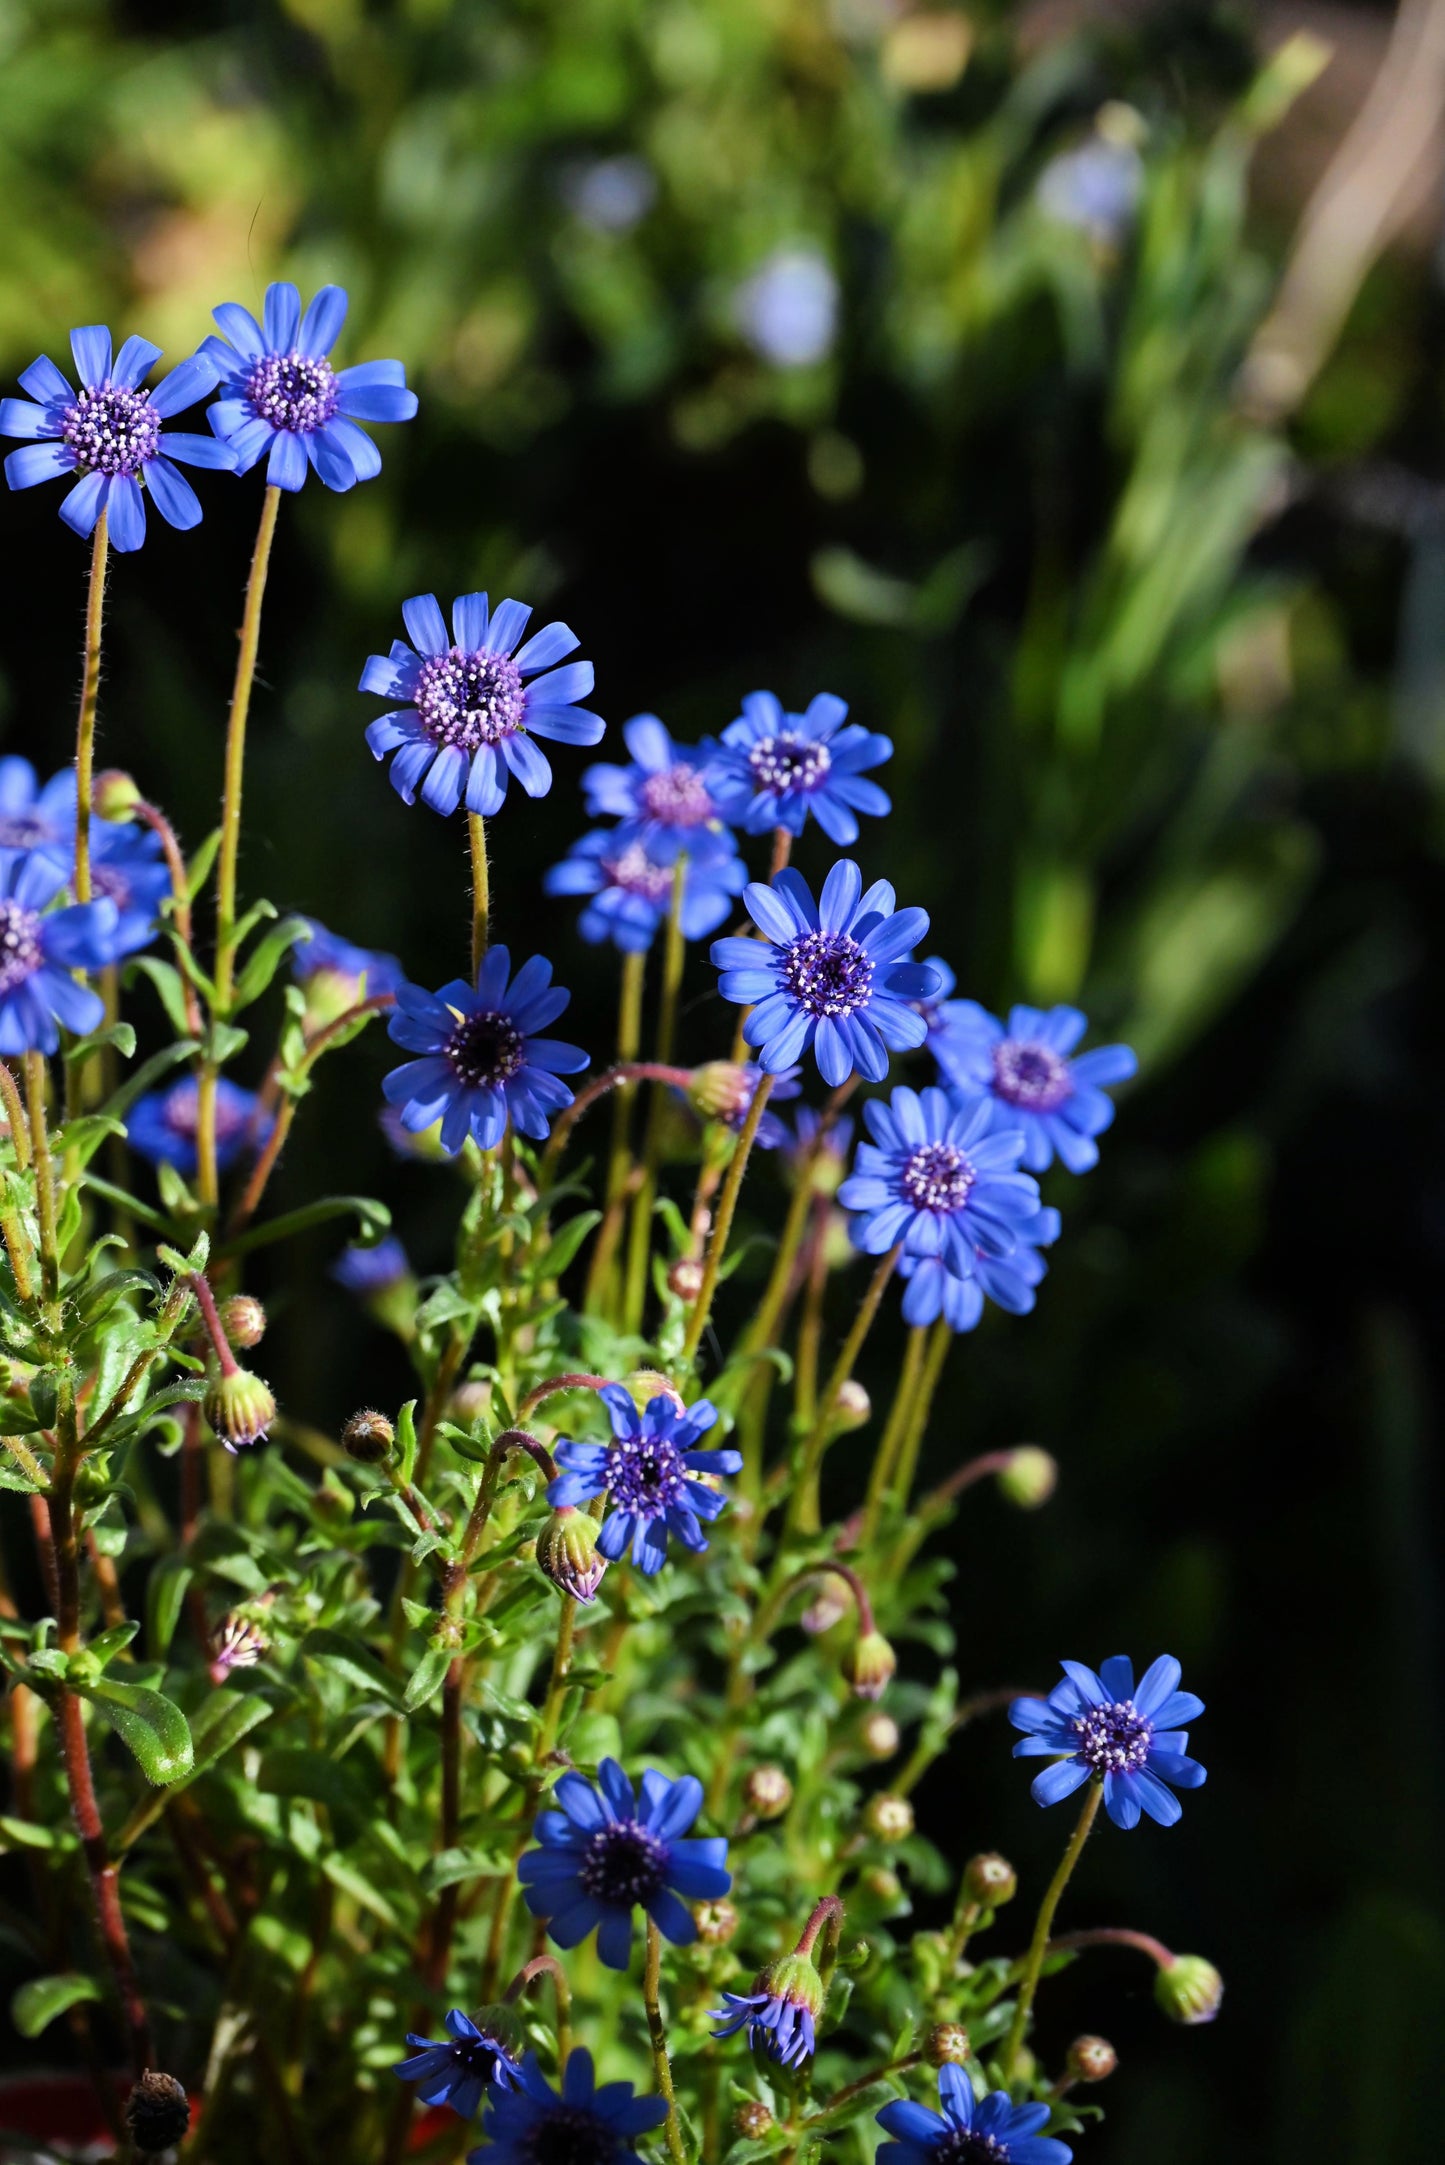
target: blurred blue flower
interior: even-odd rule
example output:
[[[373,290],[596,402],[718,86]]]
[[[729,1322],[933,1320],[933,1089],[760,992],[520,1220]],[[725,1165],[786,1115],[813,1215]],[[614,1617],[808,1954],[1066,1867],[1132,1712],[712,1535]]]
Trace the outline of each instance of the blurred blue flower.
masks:
[[[77,392],[52,360],[42,355],[22,373],[18,381],[36,403],[12,398],[0,400],[0,435],[31,439],[4,460],[9,487],[20,490],[57,477],[77,477],[60,505],[60,516],[79,536],[89,536],[105,510],[111,546],[122,553],[138,549],[146,538],[145,488],[163,517],[173,528],[192,529],[203,516],[198,498],[173,462],[229,471],[236,462],[230,449],[206,435],[162,431],[162,423],[207,395],[217,382],[214,367],[198,356],[182,362],[147,392],[139,387],[162,350],[143,338],[130,336],[113,357],[111,334],[103,325],[72,330],[70,344],[81,387]]]
[[[521,2072],[501,2044],[475,2023],[462,2009],[452,2008],[443,2019],[449,2036],[445,2043],[408,2032],[406,2040],[414,2054],[393,2066],[393,2072],[404,2081],[416,2083],[419,2098],[428,2105],[447,2105],[465,2120],[474,2116],[488,2088],[509,2089],[521,2083]]]
[[[330,1276],[346,1290],[362,1298],[368,1298],[389,1290],[410,1275],[410,1264],[404,1246],[397,1237],[389,1235],[374,1243],[351,1242],[330,1266]]]
[[[594,945],[610,941],[623,952],[646,952],[670,912],[676,860],[657,860],[640,838],[629,836],[626,827],[593,832],[573,844],[567,857],[544,874],[543,890],[550,895],[590,897],[577,926],[583,939]],[[684,940],[697,940],[717,929],[748,882],[747,867],[736,854],[720,854],[715,849],[698,860],[689,855],[684,872],[680,926]]]
[[[696,857],[712,849],[726,855],[734,848],[705,779],[705,752],[678,748],[657,716],[641,713],[623,724],[622,734],[631,758],[631,764],[595,763],[583,771],[582,782],[589,817],[612,817],[624,823],[629,839],[638,839],[653,859],[670,863],[682,849]]]
[[[315,919],[306,918],[309,937],[298,942],[292,950],[292,974],[297,984],[306,985],[321,973],[347,982],[353,989],[353,997],[361,997],[360,988],[363,979],[367,996],[395,991],[405,976],[400,960],[389,953],[364,949],[333,933]]]
[[[578,2045],[569,2053],[559,2096],[543,2079],[535,2054],[529,2052],[521,2067],[520,2086],[490,2090],[484,2125],[488,2143],[468,2152],[468,2165],[628,2165],[636,2162],[635,2138],[660,2125],[667,2117],[667,2106],[660,2096],[635,2097],[631,2083],[615,2082],[596,2088],[590,2051]]]
[[[153,1164],[170,1163],[189,1178],[197,1169],[198,1086],[194,1077],[187,1077],[165,1090],[146,1094],[139,1099],[127,1115],[126,1126],[130,1148]],[[260,1150],[270,1136],[275,1120],[253,1093],[221,1077],[216,1088],[216,1156],[218,1169],[224,1171],[242,1154]]]
[[[1037,1181],[1017,1170],[1024,1140],[1018,1131],[995,1129],[991,1104],[978,1098],[960,1105],[941,1089],[897,1087],[886,1105],[880,1098],[866,1102],[862,1115],[873,1141],[859,1144],[853,1172],[837,1191],[840,1204],[855,1215],[850,1230],[855,1244],[866,1253],[880,1255],[901,1242],[908,1256],[942,1259],[957,1278],[971,1276],[979,1249],[989,1256],[1009,1256],[1040,1207]]]
[[[881,817],[891,810],[891,799],[863,773],[892,757],[892,740],[857,725],[843,726],[848,709],[842,700],[827,692],[814,696],[803,715],[787,713],[773,693],[756,691],[744,697],[742,714],[724,729],[720,742],[705,744],[704,777],[723,818],[753,834],[780,827],[801,835],[810,811],[832,841],[846,846],[858,839],[858,812]]]
[[[150,944],[155,935],[162,906],[172,893],[171,875],[159,836],[143,826],[92,819],[90,830],[91,873],[93,893],[111,898],[118,912],[115,947],[118,958],[136,953]]]
[[[964,1094],[987,1093],[1000,1109],[1000,1124],[1019,1128],[1026,1137],[1022,1163],[1034,1174],[1046,1170],[1056,1155],[1070,1172],[1083,1173],[1098,1163],[1096,1137],[1110,1126],[1116,1111],[1104,1088],[1130,1079],[1138,1065],[1132,1050],[1122,1044],[1099,1047],[1071,1059],[1072,1050],[1088,1026],[1081,1011],[1064,1005],[1048,1010],[1016,1005],[1004,1024],[973,1000],[950,1002],[929,1041],[945,1079]]]
[[[657,180],[650,166],[640,157],[621,154],[570,167],[562,174],[561,189],[565,202],[581,222],[602,233],[620,233],[632,229],[651,209],[657,197]]]
[[[596,1790],[576,1772],[565,1773],[553,1791],[560,1810],[540,1811],[534,1829],[540,1846],[522,1854],[517,1872],[531,1914],[545,1919],[549,1936],[563,1949],[571,1949],[596,1928],[599,1959],[608,1967],[625,1972],[630,1960],[634,1908],[640,1906],[672,1944],[689,1945],[697,1935],[686,1901],[717,1899],[728,1892],[732,1878],[726,1867],[727,1841],[721,1837],[683,1839],[703,1805],[703,1785],[690,1774],[674,1781],[651,1769],[643,1773],[641,1803],[618,1761],[606,1757],[599,1764]]]
[[[828,355],[836,337],[839,296],[838,282],[827,260],[814,248],[796,245],[777,249],[737,288],[733,297],[734,318],[744,338],[762,358],[780,369],[812,366]]]
[[[665,1561],[670,1530],[694,1553],[708,1547],[699,1520],[714,1521],[725,1507],[725,1497],[696,1477],[738,1473],[743,1461],[735,1449],[702,1450],[696,1447],[719,1419],[713,1404],[701,1399],[685,1411],[673,1397],[662,1392],[640,1411],[627,1388],[615,1383],[598,1391],[611,1419],[612,1437],[607,1443],[561,1440],[553,1452],[564,1472],[548,1486],[548,1500],[554,1507],[580,1504],[598,1495],[606,1495],[612,1508],[596,1540],[599,1552],[614,1562],[630,1549],[633,1562],[645,1575],[654,1575]]]
[[[906,1284],[902,1305],[903,1318],[910,1326],[932,1324],[941,1314],[955,1335],[973,1330],[981,1319],[987,1299],[1016,1316],[1031,1312],[1035,1304],[1035,1290],[1048,1270],[1038,1247],[1052,1245],[1062,1228],[1058,1211],[1045,1205],[1018,1228],[1018,1245],[1006,1256],[991,1255],[981,1247],[975,1251],[971,1275],[958,1277],[944,1257],[922,1257],[904,1254],[898,1269]]]
[[[62,768],[42,787],[30,761],[14,754],[0,759],[0,848],[19,850],[42,848],[70,864],[74,856],[76,812],[76,787],[74,767]]]
[[[536,956],[520,967],[509,986],[510,956],[506,946],[487,950],[475,990],[463,980],[452,980],[433,995],[404,981],[398,988],[388,1031],[395,1042],[422,1057],[394,1069],[382,1084],[387,1102],[399,1109],[403,1126],[415,1135],[441,1119],[441,1148],[454,1156],[469,1136],[485,1151],[500,1143],[509,1119],[521,1134],[540,1140],[547,1135],[551,1116],[571,1103],[573,1094],[557,1077],[585,1069],[589,1056],[575,1045],[535,1035],[565,1010],[571,994],[553,985],[551,964]]]
[[[233,450],[238,473],[250,472],[267,452],[267,483],[293,492],[304,486],[309,462],[327,487],[342,492],[380,472],[381,455],[360,424],[409,421],[417,412],[417,396],[406,388],[404,364],[393,360],[368,362],[335,372],[328,357],[342,329],[349,304],[345,291],[336,285],[321,288],[302,314],[299,289],[287,281],[267,286],[261,324],[239,303],[223,303],[211,312],[225,337],[207,336],[199,350],[219,378],[223,396],[207,410],[213,434]]]
[[[794,1132],[785,1145],[790,1166],[794,1171],[811,1170],[816,1181],[822,1173],[840,1182],[851,1154],[855,1127],[851,1116],[836,1117],[825,1127],[825,1114],[807,1105],[801,1105],[795,1115]]]
[[[388,657],[370,656],[360,679],[361,691],[407,702],[369,724],[366,741],[378,761],[395,751],[389,778],[406,803],[414,802],[419,784],[422,801],[446,816],[464,802],[470,812],[490,816],[501,809],[510,772],[533,798],[548,794],[552,768],[534,741],[537,736],[575,745],[595,745],[606,731],[603,719],[575,704],[593,690],[594,671],[587,661],[554,667],[579,644],[567,625],[553,621],[514,653],[531,615],[530,606],[508,599],[492,613],[485,592],[456,598],[452,614],[453,641],[435,595],[416,596],[402,605],[404,623],[417,651],[395,640]]]
[[[877,2111],[877,2121],[894,2140],[879,2147],[877,2157],[887,2165],[1069,2165],[1073,2153],[1063,2141],[1040,2134],[1052,2115],[1048,2102],[1015,2104],[1007,2091],[996,2090],[977,2100],[966,2068],[947,2064],[938,2074],[941,2115],[911,2100],[894,2100]]]
[[[69,874],[67,863],[46,853],[0,849],[0,1055],[15,1056],[32,1049],[49,1055],[58,1048],[60,1026],[81,1037],[97,1029],[104,1017],[103,1001],[93,990],[76,982],[72,970],[97,970],[118,959],[118,912],[108,897],[55,910],[47,909],[66,885]]]
[[[798,1098],[801,1093],[801,1069],[794,1065],[774,1077],[768,1101],[755,1132],[755,1146],[764,1150],[784,1148],[790,1140],[786,1123],[772,1110],[775,1105]],[[716,1116],[735,1133],[741,1134],[764,1070],[754,1063],[741,1063],[737,1071],[741,1084]],[[800,1123],[806,1108],[800,1108]]]
[[[1100,243],[1112,245],[1120,240],[1134,217],[1143,187],[1144,167],[1138,151],[1132,144],[1095,136],[1075,149],[1054,157],[1043,169],[1036,185],[1036,199],[1044,214],[1058,222],[1081,230]]]
[[[1205,1769],[1187,1755],[1188,1734],[1178,1726],[1205,1711],[1196,1695],[1178,1690],[1181,1664],[1167,1655],[1155,1660],[1136,1688],[1132,1663],[1125,1656],[1106,1659],[1097,1674],[1081,1663],[1064,1661],[1065,1680],[1044,1699],[1020,1698],[1009,1707],[1010,1722],[1026,1734],[1013,1751],[1014,1757],[1047,1756],[1055,1761],[1031,1783],[1031,1794],[1042,1807],[1059,1802],[1092,1778],[1102,1780],[1105,1809],[1120,1828],[1133,1829],[1145,1813],[1164,1827],[1178,1822],[1182,1809],[1171,1788],[1194,1789],[1205,1783]]]
[[[811,1044],[822,1079],[835,1088],[856,1070],[873,1082],[886,1076],[890,1051],[916,1048],[924,1041],[927,1026],[912,1004],[932,992],[936,973],[907,959],[928,928],[928,914],[917,907],[895,912],[895,889],[881,880],[864,892],[857,865],[842,859],[829,873],[817,905],[802,876],[790,867],[769,886],[754,882],[745,890],[745,904],[768,944],[733,936],[714,943],[711,952],[723,998],[752,1007],[744,1026],[745,1042],[760,1049],[760,1066],[773,1075],[791,1067]]]

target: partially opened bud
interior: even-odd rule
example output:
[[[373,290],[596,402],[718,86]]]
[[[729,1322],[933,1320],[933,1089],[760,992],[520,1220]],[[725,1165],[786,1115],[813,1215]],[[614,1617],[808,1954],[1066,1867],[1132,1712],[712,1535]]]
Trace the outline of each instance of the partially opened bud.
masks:
[[[723,1945],[732,1940],[738,1928],[739,1916],[733,1904],[722,1897],[696,1903],[692,1912],[700,1941],[706,1944]]]
[[[881,1698],[896,1670],[897,1662],[893,1648],[886,1638],[876,1630],[860,1633],[845,1655],[842,1664],[843,1674],[857,1696],[871,1701]]]
[[[1017,1876],[1011,1864],[998,1853],[979,1853],[968,1860],[963,1873],[964,1885],[971,1899],[982,1907],[995,1909],[1011,1901],[1017,1893]]]
[[[696,1301],[702,1289],[704,1271],[702,1263],[691,1257],[683,1257],[674,1262],[667,1273],[667,1285],[670,1292],[678,1299],[690,1304]]]
[[[1190,1955],[1178,1955],[1157,1969],[1154,1986],[1156,2002],[1171,2020],[1188,2025],[1211,2023],[1218,2014],[1225,1984],[1218,1970],[1204,1958]]]
[[[847,1378],[839,1389],[833,1406],[832,1423],[835,1433],[841,1434],[853,1431],[865,1425],[871,1417],[872,1411],[871,1399],[865,1387],[854,1378]]]
[[[645,1411],[648,1405],[659,1396],[672,1400],[679,1412],[685,1410],[685,1403],[681,1393],[668,1377],[656,1369],[640,1368],[622,1379],[622,1385],[629,1393],[640,1411]]]
[[[211,1660],[208,1672],[214,1685],[221,1686],[232,1669],[254,1666],[267,1650],[269,1642],[257,1624],[232,1612],[223,1618],[211,1640]]]
[[[357,1463],[372,1465],[384,1463],[391,1455],[395,1440],[393,1424],[385,1415],[374,1409],[362,1409],[351,1416],[343,1426],[341,1440],[344,1450]]]
[[[996,1476],[998,1488],[1003,1496],[1018,1508],[1033,1509],[1042,1506],[1054,1493],[1058,1477],[1058,1464],[1049,1453],[1035,1446],[1027,1445],[1016,1448],[1010,1455],[1008,1463]]]
[[[120,822],[132,819],[138,806],[144,802],[143,794],[131,775],[119,769],[106,769],[94,777],[92,788],[92,809],[103,820]]]
[[[1071,2079],[1091,2083],[1107,2079],[1117,2068],[1117,2053],[1107,2039],[1094,2035],[1084,2035],[1075,2039],[1069,2048],[1066,2060],[1066,2072]]]
[[[847,1580],[837,1573],[829,1572],[823,1575],[818,1592],[800,1619],[802,1629],[811,1635],[821,1635],[847,1615],[855,1602],[852,1590]]]
[[[756,1086],[756,1073],[738,1063],[713,1060],[694,1069],[686,1092],[690,1102],[703,1117],[736,1123],[745,1118]]]
[[[877,1838],[890,1844],[905,1840],[913,1831],[915,1822],[913,1808],[907,1798],[881,1793],[871,1798],[865,1810],[864,1822],[869,1832]]]
[[[189,2099],[181,2083],[169,2074],[156,2070],[146,2070],[137,2080],[126,2102],[125,2119],[136,2150],[147,2155],[157,2154],[178,2145],[188,2132],[190,2121]]]
[[[860,1733],[863,1746],[871,1758],[885,1760],[895,1755],[900,1747],[901,1737],[898,1725],[891,1715],[875,1709],[863,1721]]]
[[[967,2061],[971,2053],[971,2044],[967,2029],[958,2022],[943,2022],[934,2025],[927,2031],[923,2044],[923,2056],[928,2065],[936,2069],[949,2065],[960,2065]]]
[[[232,1348],[250,1350],[261,1342],[267,1327],[267,1317],[262,1304],[253,1295],[234,1294],[221,1303],[219,1311],[222,1327]]]
[[[772,1765],[764,1765],[752,1769],[746,1779],[743,1792],[746,1807],[762,1820],[771,1820],[785,1813],[793,1798],[793,1785],[783,1769]]]
[[[225,1448],[231,1453],[264,1439],[277,1411],[273,1395],[263,1380],[251,1372],[236,1367],[231,1373],[214,1377],[208,1386],[202,1404],[205,1418]]]
[[[588,1514],[563,1504],[555,1509],[537,1536],[535,1558],[539,1569],[561,1591],[587,1605],[593,1602],[606,1570],[606,1560],[597,1550],[597,1524]]]

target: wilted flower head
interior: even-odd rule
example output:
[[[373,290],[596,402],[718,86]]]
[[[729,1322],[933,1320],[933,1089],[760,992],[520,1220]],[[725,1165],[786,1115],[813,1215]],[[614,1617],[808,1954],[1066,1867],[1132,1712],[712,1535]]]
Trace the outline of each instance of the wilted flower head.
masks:
[[[412,2055],[395,2065],[392,2071],[404,2081],[416,2083],[418,2097],[429,2105],[447,2105],[463,2119],[473,2118],[489,2088],[508,2089],[520,2084],[521,2074],[517,2062],[524,2041],[521,2022],[509,2007],[488,2005],[471,2017],[458,2007],[450,2010],[443,2020],[449,2038],[442,2042],[408,2032],[406,2040]]]
[[[144,2155],[156,2155],[174,2147],[184,2139],[190,2125],[190,2102],[183,2086],[174,2076],[159,2070],[147,2069],[139,2076],[126,2100],[125,2119],[135,2150]]]
[[[746,2029],[750,2047],[763,2045],[769,2056],[786,2066],[798,2067],[816,2051],[816,2025],[823,2011],[825,1995],[822,1979],[809,1954],[793,1952],[778,1959],[758,1973],[752,1994],[723,1993],[724,2006],[712,2011],[719,2024],[711,2034],[719,2040]]]

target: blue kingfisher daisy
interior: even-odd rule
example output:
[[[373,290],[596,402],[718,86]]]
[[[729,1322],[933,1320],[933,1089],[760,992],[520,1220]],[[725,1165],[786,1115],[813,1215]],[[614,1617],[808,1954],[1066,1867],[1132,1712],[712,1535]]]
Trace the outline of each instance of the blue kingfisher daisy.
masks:
[[[1042,1807],[1061,1801],[1092,1779],[1102,1783],[1104,1804],[1113,1822],[1128,1831],[1146,1814],[1164,1827],[1178,1822],[1182,1808],[1171,1790],[1199,1788],[1206,1779],[1206,1769],[1187,1755],[1188,1733],[1181,1726],[1204,1711],[1201,1699],[1179,1689],[1180,1663],[1167,1655],[1155,1660],[1136,1687],[1133,1665],[1126,1656],[1107,1659],[1097,1673],[1081,1663],[1064,1661],[1065,1679],[1043,1700],[1021,1697],[1008,1709],[1011,1723],[1026,1734],[1014,1748],[1014,1757],[1047,1756],[1055,1762],[1034,1778],[1030,1793]]]

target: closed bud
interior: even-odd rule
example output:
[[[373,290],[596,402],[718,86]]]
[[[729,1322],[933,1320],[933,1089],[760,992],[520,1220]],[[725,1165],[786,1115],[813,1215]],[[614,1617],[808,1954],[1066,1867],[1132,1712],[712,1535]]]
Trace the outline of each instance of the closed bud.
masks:
[[[458,1385],[452,1393],[448,1405],[449,1418],[458,1426],[469,1428],[491,1412],[493,1388],[490,1382],[471,1378]]]
[[[970,2058],[971,2046],[968,2030],[959,2022],[942,2022],[934,2025],[926,2032],[922,2046],[924,2060],[932,2068],[939,2069],[949,2065],[961,2065]]]
[[[1058,1476],[1057,1462],[1049,1453],[1035,1446],[1026,1445],[1015,1448],[1009,1455],[1008,1462],[996,1476],[998,1488],[1007,1501],[1022,1509],[1038,1508],[1048,1501],[1056,1488]]]
[[[487,2003],[470,2011],[470,2018],[488,2045],[495,2046],[512,2062],[519,2062],[526,2048],[526,2033],[520,2016],[514,2007],[503,2003]],[[474,2044],[473,2053],[480,2057],[479,2049]]]
[[[362,1409],[352,1415],[342,1429],[341,1440],[344,1450],[356,1463],[372,1465],[383,1464],[391,1455],[395,1440],[394,1425],[385,1415],[374,1409]]]
[[[267,1329],[267,1317],[262,1305],[253,1295],[237,1294],[229,1297],[220,1305],[219,1314],[225,1335],[233,1348],[249,1350],[259,1344]]]
[[[137,2080],[126,2102],[125,2119],[136,2150],[144,2154],[157,2154],[178,2145],[188,2132],[190,2121],[189,2101],[182,2084],[169,2074],[156,2070],[147,2070]]]
[[[823,1981],[810,1955],[791,1953],[778,1958],[759,1972],[754,1985],[754,1993],[777,1999],[806,2011],[816,2023],[822,2013],[826,1996]]]
[[[802,1630],[816,1637],[829,1630],[852,1610],[854,1599],[849,1582],[835,1571],[823,1574],[818,1592],[800,1618]]]
[[[587,1605],[593,1602],[607,1567],[606,1560],[597,1550],[597,1523],[586,1513],[565,1505],[555,1508],[536,1538],[535,1561],[544,1575],[560,1591]]]
[[[874,1866],[865,1871],[860,1877],[860,1887],[876,1903],[890,1908],[903,1897],[903,1885],[897,1874],[888,1867]]]
[[[739,1915],[734,1905],[725,1899],[719,1898],[696,1903],[692,1912],[699,1939],[706,1945],[722,1945],[730,1942],[738,1929]]]
[[[671,1380],[656,1369],[642,1368],[621,1379],[624,1386],[641,1412],[658,1396],[669,1398],[680,1412],[685,1410],[685,1403],[681,1394]]]
[[[878,1839],[891,1844],[905,1840],[913,1831],[915,1822],[913,1808],[907,1798],[886,1794],[872,1796],[865,1809],[864,1822],[869,1832]]]
[[[852,1240],[849,1218],[841,1210],[831,1210],[824,1226],[823,1245],[826,1263],[829,1270],[843,1270],[858,1260],[858,1251]]]
[[[1075,2039],[1069,2048],[1066,2060],[1066,2073],[1071,2080],[1093,2083],[1107,2079],[1117,2068],[1117,2053],[1107,2039],[1093,2035],[1084,2035]]]
[[[740,2138],[751,2140],[760,2140],[770,2132],[774,2125],[774,2117],[768,2106],[759,2100],[748,2100],[741,2102],[736,2108],[733,2122],[735,2131]]]
[[[701,1292],[703,1280],[703,1265],[693,1257],[683,1257],[674,1262],[668,1271],[666,1281],[669,1291],[678,1299],[689,1304],[694,1303]]]
[[[864,1386],[855,1379],[849,1378],[842,1384],[835,1399],[832,1416],[832,1425],[835,1433],[840,1434],[856,1430],[867,1424],[872,1414],[871,1398]]]
[[[277,1411],[273,1395],[263,1380],[249,1371],[237,1367],[229,1374],[215,1376],[208,1385],[202,1403],[205,1418],[224,1447],[231,1453],[264,1439]]]
[[[876,1709],[865,1718],[860,1733],[863,1745],[869,1756],[877,1760],[885,1760],[895,1755],[900,1747],[901,1737],[898,1725],[891,1715]]]
[[[739,1123],[744,1118],[751,1103],[756,1083],[756,1074],[740,1064],[726,1061],[712,1061],[693,1070],[687,1091],[690,1103],[704,1118]]]
[[[92,807],[95,814],[103,820],[120,822],[132,819],[138,806],[144,802],[143,794],[131,775],[119,769],[106,769],[94,777],[92,788]]]
[[[256,1665],[267,1650],[269,1642],[257,1624],[233,1612],[223,1618],[211,1640],[211,1660],[209,1670],[212,1683],[220,1687],[231,1670]]]
[[[1157,1969],[1154,1986],[1156,2002],[1171,2020],[1188,2025],[1211,2023],[1218,2014],[1225,1984],[1218,1970],[1204,1958],[1179,1954]]]
[[[1013,1900],[1017,1892],[1017,1876],[1011,1864],[998,1853],[979,1853],[968,1860],[963,1873],[964,1885],[970,1898],[984,1908],[995,1909]]]
[[[764,1765],[752,1769],[746,1778],[743,1793],[747,1808],[762,1820],[774,1819],[786,1812],[793,1796],[793,1785],[784,1771],[775,1765]]]
[[[843,1673],[857,1697],[875,1701],[881,1698],[896,1670],[897,1662],[893,1647],[877,1629],[859,1635],[844,1657],[842,1665]]]

